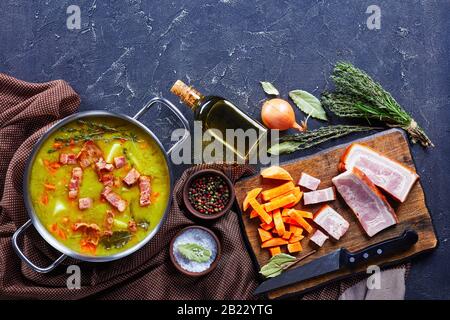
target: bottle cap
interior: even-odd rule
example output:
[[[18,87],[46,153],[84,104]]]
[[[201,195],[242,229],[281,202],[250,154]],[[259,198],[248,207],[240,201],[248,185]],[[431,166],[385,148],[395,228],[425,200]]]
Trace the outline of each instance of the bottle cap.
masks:
[[[178,96],[183,102],[191,108],[192,108],[196,105],[199,100],[203,98],[203,97],[197,90],[190,86],[186,85],[183,81],[179,80],[177,80],[173,85],[170,91],[174,94]]]

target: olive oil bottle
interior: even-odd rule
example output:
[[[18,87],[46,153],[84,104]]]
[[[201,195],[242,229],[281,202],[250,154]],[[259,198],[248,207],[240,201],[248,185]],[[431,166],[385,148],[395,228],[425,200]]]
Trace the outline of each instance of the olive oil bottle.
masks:
[[[209,131],[213,138],[220,141],[226,148],[239,158],[238,160],[242,160],[246,161],[252,153],[256,151],[258,143],[267,135],[268,129],[252,118],[228,100],[218,96],[204,96],[194,88],[185,84],[181,81],[177,80],[171,89],[171,92],[178,96],[183,102],[193,110],[194,114],[194,120],[202,122],[203,131]],[[227,129],[233,129],[235,133],[235,138],[231,139],[227,139]],[[251,134],[245,138],[244,135],[250,133],[256,133],[253,139],[249,138]]]

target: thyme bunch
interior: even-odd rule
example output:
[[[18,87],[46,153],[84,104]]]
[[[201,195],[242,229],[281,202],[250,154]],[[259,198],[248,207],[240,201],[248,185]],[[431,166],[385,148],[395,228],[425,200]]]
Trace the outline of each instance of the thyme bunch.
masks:
[[[332,112],[341,117],[373,119],[386,123],[389,127],[399,127],[403,129],[407,132],[414,143],[419,142],[422,146],[427,147],[434,146],[422,128],[417,123],[381,85],[373,80],[368,74],[349,63],[341,62],[336,65],[331,77],[334,83],[336,88],[335,92],[322,94],[322,103]]]

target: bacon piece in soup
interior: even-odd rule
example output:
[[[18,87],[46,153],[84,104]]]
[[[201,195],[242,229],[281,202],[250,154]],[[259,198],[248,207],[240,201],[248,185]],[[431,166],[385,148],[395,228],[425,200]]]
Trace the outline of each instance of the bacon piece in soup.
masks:
[[[123,179],[124,183],[125,183],[129,186],[130,186],[137,182],[140,176],[140,173],[134,168],[132,168]]]
[[[125,166],[126,164],[126,160],[124,156],[118,156],[120,157],[115,157],[114,159],[114,163],[116,168],[119,169]]]
[[[70,165],[77,164],[76,154],[61,153],[59,159],[60,164],[65,165]]]
[[[86,198],[80,198],[79,201],[79,209],[81,210],[85,210],[91,208],[93,204],[93,199],[88,197],[84,197]]]
[[[72,175],[69,184],[69,198],[72,199],[76,199],[78,195],[83,173],[82,169],[80,167],[76,167],[72,169]]]
[[[126,208],[127,204],[127,202],[121,198],[118,194],[114,193],[111,187],[107,186],[102,192],[102,196],[114,207],[120,212],[124,212]]]
[[[85,168],[97,162],[101,158],[103,157],[103,153],[102,151],[93,141],[89,140],[84,143],[82,148],[79,153],[78,152],[77,158],[82,168]]]
[[[139,180],[140,198],[140,206],[145,207],[143,206],[147,206],[151,203],[150,199],[151,193],[151,180],[149,177],[145,176],[140,176]]]

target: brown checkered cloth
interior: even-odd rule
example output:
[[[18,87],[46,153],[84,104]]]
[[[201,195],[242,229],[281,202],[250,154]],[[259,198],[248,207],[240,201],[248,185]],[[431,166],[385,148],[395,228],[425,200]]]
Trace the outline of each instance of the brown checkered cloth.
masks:
[[[106,263],[86,263],[66,258],[62,266],[47,274],[36,273],[20,260],[13,251],[11,243],[12,235],[28,218],[22,199],[22,178],[26,161],[35,142],[55,121],[76,111],[79,104],[79,98],[65,81],[57,81],[41,84],[28,83],[0,74],[0,146],[1,150],[0,183],[1,192],[0,215],[0,297],[13,298],[57,299],[77,299],[87,297],[93,297],[105,299],[235,299],[250,298],[257,284],[253,266],[245,248],[237,214],[232,212],[209,226],[221,239],[223,254],[217,267],[212,273],[200,278],[192,278],[184,276],[173,267],[169,258],[168,245],[173,236],[184,227],[195,223],[185,217],[180,208],[182,197],[182,187],[185,180],[191,173],[207,166],[198,166],[187,170],[177,182],[174,189],[173,203],[165,223],[158,233],[146,246],[130,256],[117,261]],[[31,228],[26,233],[22,244],[25,254],[38,265],[43,266],[49,265],[59,255]],[[66,267],[72,264],[80,266],[82,278],[81,289],[68,290],[66,284],[67,278]],[[254,173],[249,166],[225,166],[213,165],[212,167],[223,171],[234,181],[244,175]]]
[[[170,240],[181,228],[195,224],[182,213],[182,189],[184,182],[191,173],[207,167],[221,170],[234,181],[245,175],[253,174],[254,170],[248,166],[201,165],[186,170],[174,187],[173,202],[167,220],[155,237],[144,247],[130,256],[117,261],[106,263],[87,263],[67,258],[61,266],[47,274],[41,274],[33,271],[16,256],[11,245],[11,237],[16,230],[27,221],[28,217],[22,198],[22,177],[27,159],[35,142],[56,121],[76,111],[80,102],[78,96],[66,82],[59,80],[41,84],[27,83],[0,73],[0,230],[0,298],[61,299],[78,299],[88,297],[102,299],[253,299],[252,293],[257,285],[257,271],[248,252],[244,238],[241,232],[239,215],[232,211],[209,226],[221,239],[223,254],[217,267],[212,273],[200,278],[192,278],[182,275],[170,264],[168,248]],[[41,238],[34,229],[29,228],[21,244],[26,255],[39,266],[47,266],[60,255]],[[306,295],[305,299],[337,299],[343,291],[362,278],[356,277],[347,281],[338,283]],[[77,264],[81,270],[81,289],[68,290],[66,283],[68,276],[67,265]]]

